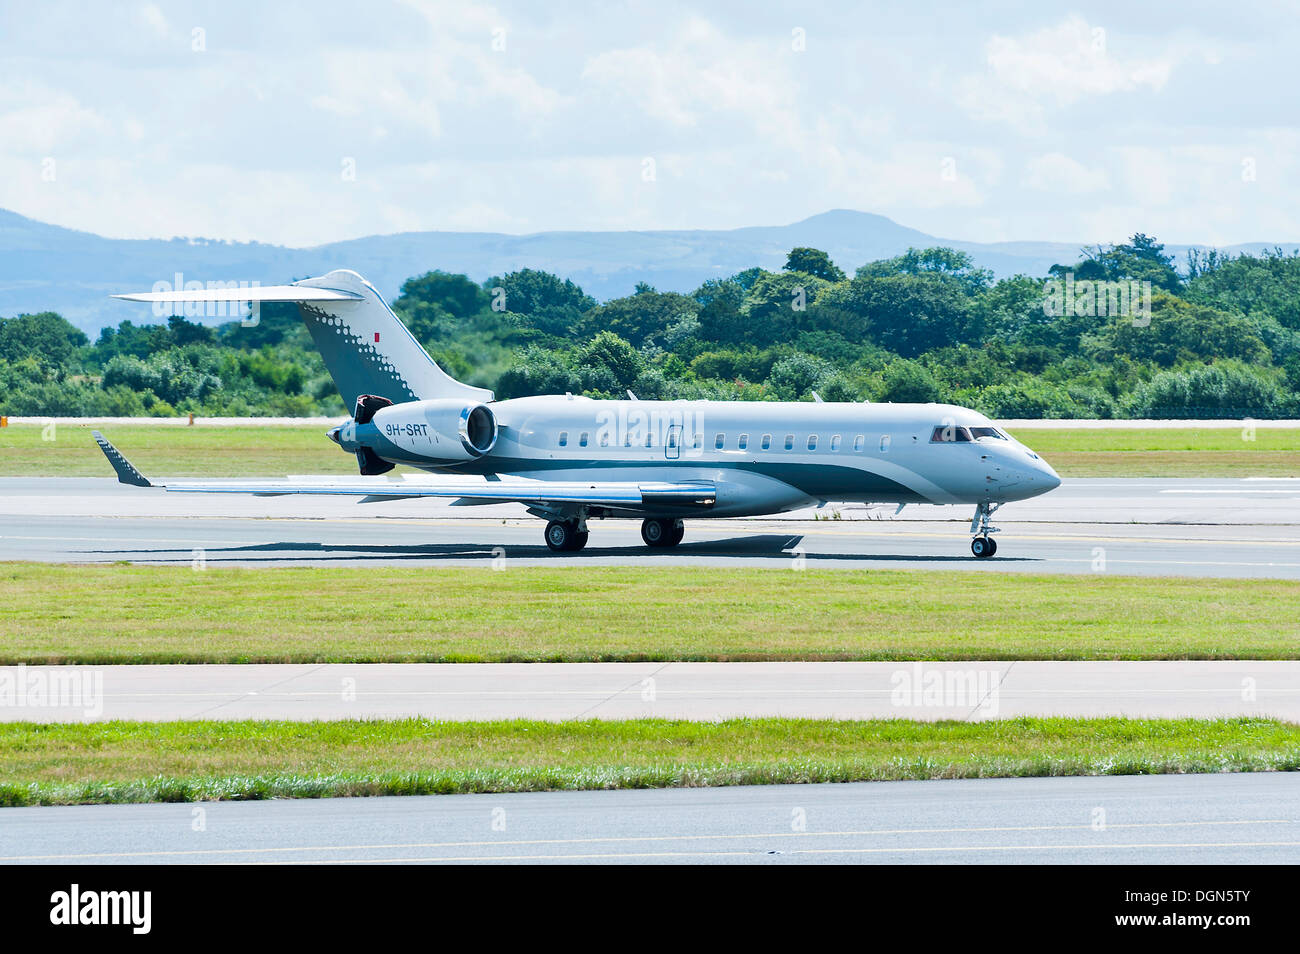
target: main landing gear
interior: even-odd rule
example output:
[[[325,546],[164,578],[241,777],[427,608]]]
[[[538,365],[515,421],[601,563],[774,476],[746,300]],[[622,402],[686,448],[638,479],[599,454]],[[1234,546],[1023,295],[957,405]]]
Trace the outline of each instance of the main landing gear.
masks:
[[[684,535],[684,528],[680,520],[658,519],[645,519],[642,524],[641,533],[644,542],[650,547],[663,548],[673,547],[680,543]]]
[[[552,520],[547,525],[545,531],[545,538],[547,546],[553,551],[578,551],[584,548],[589,538],[589,532],[586,528],[585,523],[577,520]]]
[[[1000,504],[994,503],[982,503],[977,506],[971,525],[971,532],[976,535],[971,544],[971,551],[976,558],[986,558],[994,556],[997,551],[997,543],[989,534],[999,532],[999,528],[989,526],[990,515],[999,508]]]

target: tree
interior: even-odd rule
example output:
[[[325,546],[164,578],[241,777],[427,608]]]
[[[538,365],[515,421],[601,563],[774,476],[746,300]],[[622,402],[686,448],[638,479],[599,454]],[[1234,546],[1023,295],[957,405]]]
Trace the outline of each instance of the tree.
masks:
[[[1136,323],[1132,317],[1092,319],[1102,323],[1100,328],[1082,338],[1080,347],[1098,361],[1111,361],[1116,354],[1126,354],[1138,360],[1168,368],[1182,362],[1223,358],[1234,358],[1253,363],[1265,363],[1271,358],[1268,347],[1255,333],[1256,325],[1243,316],[1188,302],[1164,292],[1157,292],[1153,297],[1149,323]]]
[[[478,285],[463,274],[454,274],[436,270],[409,279],[402,285],[401,295],[395,304],[395,311],[402,307],[411,308],[417,303],[434,305],[453,318],[462,320],[485,310],[488,305],[488,294]]]
[[[647,288],[630,296],[614,299],[585,313],[576,324],[574,332],[582,336],[595,335],[602,331],[610,331],[632,343],[639,346],[652,336],[657,339],[671,326],[695,315],[698,305],[693,298],[677,293],[655,291]]]
[[[54,312],[43,312],[33,315],[24,314],[10,319],[0,319],[0,360],[15,362],[31,356],[48,369],[65,369],[77,349],[87,344],[88,339],[81,331]]]
[[[1189,254],[1189,279],[1184,293],[1189,300],[1251,315],[1268,314],[1287,328],[1300,330],[1300,254],[1273,249],[1257,255],[1245,254],[1233,257],[1214,252],[1199,255],[1193,250]]]
[[[641,357],[631,344],[611,331],[607,330],[599,333],[576,352],[575,359],[579,369],[602,368],[608,369],[615,387],[620,391],[631,387],[645,366]],[[613,390],[603,387],[598,390]]]
[[[579,390],[575,373],[566,360],[555,352],[535,346],[529,346],[516,356],[513,364],[499,378],[495,389],[498,397],[503,399],[544,394],[559,394]]]
[[[784,267],[785,271],[805,273],[830,282],[845,281],[845,273],[835,265],[826,252],[811,247],[795,247],[789,254]]]
[[[833,373],[833,369],[829,362],[817,357],[801,352],[797,352],[779,360],[772,367],[768,381],[779,397],[785,400],[797,400],[808,396],[809,392],[817,388],[821,382]]]
[[[925,403],[938,401],[940,394],[939,384],[927,370],[915,361],[907,360],[900,360],[892,363],[884,369],[881,375],[881,388],[877,400],[898,403]]]
[[[526,268],[505,275],[488,279],[483,286],[494,310],[503,310],[525,316],[533,326],[549,334],[567,335],[583,314],[596,306],[596,301],[570,280],[562,279],[548,272]]]
[[[856,277],[875,278],[903,275],[936,275],[945,276],[957,282],[968,295],[977,294],[991,283],[993,276],[989,270],[977,267],[969,254],[946,247],[933,247],[924,249],[909,248],[903,255],[890,259],[876,261],[860,267],[856,273]]]
[[[1127,280],[1150,281],[1154,287],[1176,292],[1181,289],[1181,280],[1173,264],[1173,256],[1164,254],[1164,245],[1141,232],[1134,234],[1128,242],[1107,247],[1099,246],[1081,249],[1084,258],[1074,266],[1054,265],[1048,272],[1055,277],[1062,277],[1071,272],[1076,280],[1103,280],[1114,281]]]
[[[1294,411],[1295,401],[1284,396],[1271,376],[1236,362],[1224,362],[1190,369],[1162,372],[1137,389],[1128,403],[1128,409],[1134,417],[1161,418],[1234,418],[1246,416],[1270,417]]]
[[[743,341],[746,335],[746,321],[741,313],[747,286],[734,277],[725,279],[712,279],[705,282],[691,294],[698,306],[697,315],[701,326],[700,335],[705,340],[727,344],[737,344]]]
[[[880,278],[865,277],[861,275],[853,281],[852,303],[867,319],[870,337],[882,346],[904,357],[916,357],[924,352],[978,338],[978,326],[968,298],[957,279],[937,274],[917,275],[903,274]]]
[[[746,339],[760,345],[789,340],[798,330],[809,327],[808,312],[828,283],[823,279],[801,272],[764,273],[747,293],[741,312],[746,324]]]

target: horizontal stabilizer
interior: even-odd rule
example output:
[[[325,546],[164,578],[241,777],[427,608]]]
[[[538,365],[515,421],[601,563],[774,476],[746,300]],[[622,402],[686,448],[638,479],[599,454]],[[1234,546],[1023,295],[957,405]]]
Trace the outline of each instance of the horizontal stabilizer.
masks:
[[[111,296],[117,299],[136,302],[191,303],[208,302],[282,302],[361,301],[364,296],[343,290],[295,285],[253,286],[233,288],[218,288],[120,294]]]

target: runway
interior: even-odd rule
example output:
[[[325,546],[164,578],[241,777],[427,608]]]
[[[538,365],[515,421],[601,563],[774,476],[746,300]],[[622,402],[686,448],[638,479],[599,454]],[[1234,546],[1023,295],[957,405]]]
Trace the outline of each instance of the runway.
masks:
[[[884,662],[406,664],[30,666],[0,668],[0,684],[23,682],[47,690],[0,702],[0,721],[66,722],[111,720],[246,719],[322,720],[415,717],[443,720],[544,719],[548,720],[660,718],[710,720],[736,717],[881,718],[982,720],[1023,716],[1273,717],[1300,722],[1300,661],[1018,662],[958,662],[954,663]],[[55,686],[73,687],[56,699]]]
[[[814,567],[948,569],[992,572],[1099,573],[1300,579],[1300,480],[1097,479],[1068,481],[1053,494],[1004,507],[993,521],[1003,528],[996,558],[976,561],[969,554],[969,514],[956,507],[910,506],[896,517],[893,507],[837,506],[754,520],[687,521],[686,542],[669,552],[644,548],[636,521],[592,521],[589,548],[577,554],[552,555],[541,541],[542,522],[524,515],[519,505],[461,508],[423,499],[358,504],[357,498],[201,496],[130,488],[109,479],[0,479],[0,559],[98,563],[122,561],[188,565],[201,558],[206,566],[275,566],[473,565],[492,560],[517,561],[519,565],[589,564],[790,567],[794,560]]]
[[[997,779],[646,790],[63,807],[0,810],[0,863],[253,864],[441,863],[986,864],[1294,864],[1300,860],[1300,774],[1258,774]]]

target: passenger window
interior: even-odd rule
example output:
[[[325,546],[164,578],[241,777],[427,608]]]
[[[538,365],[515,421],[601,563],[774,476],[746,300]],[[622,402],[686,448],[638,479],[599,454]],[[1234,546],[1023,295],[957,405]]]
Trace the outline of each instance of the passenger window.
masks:
[[[771,434],[764,434],[761,439],[761,450],[768,450],[771,448],[772,438]]]
[[[697,449],[698,450],[702,448],[702,434],[697,432],[694,436],[692,445],[693,449]]]
[[[841,441],[841,435],[836,434],[831,437],[830,449],[833,453],[840,449]]]
[[[792,450],[794,443],[794,434],[787,434],[785,438],[784,446],[786,451]]]
[[[608,432],[602,432],[599,439],[599,446],[604,447],[610,446],[610,436]]]
[[[588,442],[589,436],[588,432],[582,432],[579,439],[579,446],[584,447],[588,447]]]
[[[738,439],[738,449],[742,450],[746,450],[748,445],[748,434],[741,434]]]
[[[889,450],[891,442],[891,435],[882,435],[879,442],[879,449],[880,453],[887,453]]]
[[[568,431],[562,431],[559,435],[558,443],[561,448],[567,446],[568,438]]]
[[[854,452],[859,452],[863,451],[865,444],[865,436],[860,434],[855,437],[853,447]]]
[[[647,433],[644,444],[645,448],[649,448],[653,446],[653,432],[649,432],[651,433]]]
[[[810,452],[816,450],[818,441],[817,435],[809,435],[807,442],[807,448]]]
[[[724,448],[725,442],[725,436],[722,432],[715,435],[715,449],[720,450]]]

